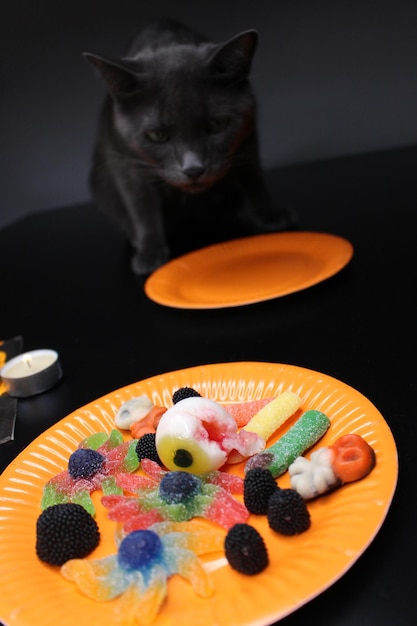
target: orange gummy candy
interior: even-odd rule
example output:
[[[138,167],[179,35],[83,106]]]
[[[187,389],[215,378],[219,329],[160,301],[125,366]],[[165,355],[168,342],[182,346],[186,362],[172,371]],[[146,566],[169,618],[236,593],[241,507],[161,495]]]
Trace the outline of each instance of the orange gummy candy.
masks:
[[[140,439],[143,435],[156,432],[156,429],[162,415],[166,412],[167,408],[166,407],[154,405],[146,415],[138,421],[131,424],[130,428],[131,434],[134,439]]]
[[[376,461],[375,453],[372,447],[360,436],[356,434],[349,434],[339,437],[330,448],[334,454],[332,462],[332,468],[336,476],[344,483],[352,482],[360,479],[368,475],[375,465]]]

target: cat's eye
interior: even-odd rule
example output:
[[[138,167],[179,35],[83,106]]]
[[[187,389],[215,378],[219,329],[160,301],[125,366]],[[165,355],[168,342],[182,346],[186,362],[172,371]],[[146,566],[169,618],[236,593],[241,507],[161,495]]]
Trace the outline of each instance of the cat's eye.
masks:
[[[170,140],[170,135],[168,130],[162,129],[156,129],[154,130],[150,130],[145,133],[146,138],[150,141],[154,143],[165,143]]]
[[[214,134],[216,134],[222,132],[228,126],[229,122],[229,117],[225,116],[221,116],[223,117],[219,117],[213,118],[209,121],[208,128],[209,133]]]

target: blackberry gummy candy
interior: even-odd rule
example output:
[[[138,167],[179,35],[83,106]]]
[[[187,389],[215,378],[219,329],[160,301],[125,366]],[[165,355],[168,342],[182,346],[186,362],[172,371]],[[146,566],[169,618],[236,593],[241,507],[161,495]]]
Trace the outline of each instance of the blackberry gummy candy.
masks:
[[[279,489],[270,497],[267,516],[268,522],[271,529],[281,534],[288,535],[294,535],[299,534],[307,530],[311,524],[311,518],[305,502],[301,495],[293,489]]]
[[[96,548],[100,540],[100,533],[97,523],[92,517],[81,505],[73,503],[53,505],[45,509],[37,519],[36,528],[36,553],[39,559],[51,565],[62,565],[67,561],[74,558],[84,558]]]
[[[172,400],[173,404],[175,404],[180,401],[186,398],[191,397],[201,397],[201,394],[194,389],[190,387],[186,386],[184,386],[175,391],[172,396]]]
[[[242,574],[251,575],[256,575],[265,569],[269,563],[269,558],[263,538],[255,528],[248,524],[242,523],[238,523],[228,530],[225,540],[225,555],[231,567]]]
[[[140,461],[145,458],[149,459],[157,463],[161,466],[162,462],[158,454],[155,443],[155,433],[146,433],[139,439],[136,445],[136,452],[138,456],[138,460]]]
[[[268,505],[270,497],[279,487],[276,483],[274,478],[269,470],[262,468],[253,468],[246,473],[244,480],[244,504],[250,513],[261,515],[266,515],[268,510]]]

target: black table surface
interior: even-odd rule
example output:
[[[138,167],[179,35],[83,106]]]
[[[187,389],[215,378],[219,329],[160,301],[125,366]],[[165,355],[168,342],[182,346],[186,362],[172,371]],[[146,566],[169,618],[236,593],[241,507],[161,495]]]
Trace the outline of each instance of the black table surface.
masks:
[[[93,205],[69,207],[33,214],[0,230],[1,303],[0,312],[0,339],[23,335],[24,349],[53,348],[59,352],[64,377],[56,387],[36,397],[19,400],[14,440],[0,446],[0,472],[39,434],[74,410],[114,390],[153,375],[208,363],[251,361],[287,363],[328,374],[359,390],[379,409],[392,431],[399,454],[399,480],[390,510],[374,540],[357,562],[326,591],[281,621],[282,626],[320,623],[324,626],[411,625],[416,623],[415,577],[417,509],[415,499],[416,407],[416,321],[415,305],[417,274],[416,216],[417,210],[417,148],[409,148],[284,168],[267,173],[272,192],[280,202],[299,212],[299,230],[327,232],[348,238],[354,246],[354,257],[342,271],[324,282],[294,294],[252,305],[210,310],[184,310],[162,306],[146,298],[142,280],[130,273],[129,250],[123,239]]]

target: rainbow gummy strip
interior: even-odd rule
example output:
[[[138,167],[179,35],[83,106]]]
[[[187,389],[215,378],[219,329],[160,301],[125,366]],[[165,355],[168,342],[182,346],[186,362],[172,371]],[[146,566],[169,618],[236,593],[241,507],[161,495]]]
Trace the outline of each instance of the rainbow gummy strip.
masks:
[[[260,453],[256,454],[247,461],[245,468],[246,473],[249,469],[258,468],[264,468],[269,470],[274,477],[278,477],[286,471],[291,463],[317,442],[325,433],[328,429],[330,425],[330,420],[325,414],[317,410],[309,410],[302,414],[301,416],[287,432],[274,444]]]
[[[297,411],[301,404],[301,399],[297,394],[290,391],[287,391],[282,393],[267,404],[256,413],[244,428],[244,430],[256,433],[266,441],[283,423]]]

